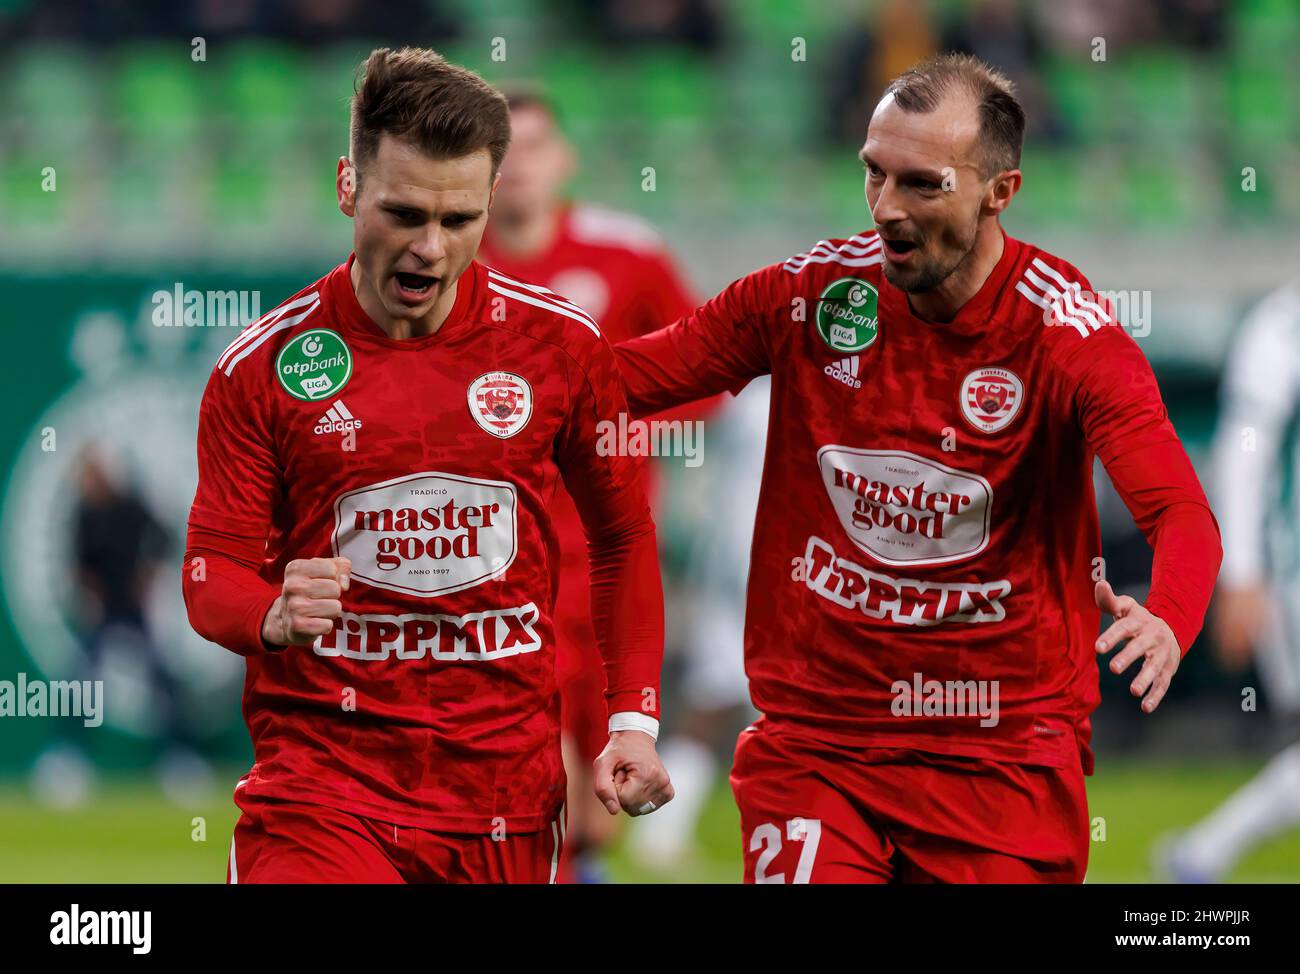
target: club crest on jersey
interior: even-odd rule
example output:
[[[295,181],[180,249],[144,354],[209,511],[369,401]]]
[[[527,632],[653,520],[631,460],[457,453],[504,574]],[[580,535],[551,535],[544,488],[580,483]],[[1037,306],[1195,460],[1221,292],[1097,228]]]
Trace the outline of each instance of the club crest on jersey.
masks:
[[[870,282],[854,277],[843,277],[834,281],[824,289],[817,302],[816,323],[819,335],[832,350],[839,352],[859,352],[874,343],[878,335],[878,291]]]
[[[338,333],[330,329],[316,328],[305,332],[286,343],[277,357],[275,366],[277,378],[285,391],[295,398],[305,401],[315,401],[336,395],[349,382],[353,369],[353,359],[349,348]]]
[[[1024,400],[1024,387],[1020,378],[1008,370],[997,368],[982,368],[969,373],[963,381],[960,390],[960,406],[963,415],[972,426],[984,433],[994,433],[1008,426],[1018,415]]]
[[[528,382],[517,374],[501,371],[493,371],[480,376],[469,385],[467,396],[470,413],[477,424],[489,434],[502,438],[513,436],[523,429],[531,417],[533,405],[532,391]]]

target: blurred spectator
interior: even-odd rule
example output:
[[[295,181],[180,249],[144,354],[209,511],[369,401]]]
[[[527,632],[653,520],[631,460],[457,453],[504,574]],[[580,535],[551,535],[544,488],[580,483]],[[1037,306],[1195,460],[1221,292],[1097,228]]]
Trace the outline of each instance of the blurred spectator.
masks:
[[[20,2],[12,15],[14,35],[29,39],[72,38],[97,45],[128,40],[204,37],[209,40],[262,37],[312,45],[361,40],[379,40],[393,45],[422,44],[455,36],[457,20],[447,0],[387,0],[380,4],[355,0],[138,0],[60,0],[56,2]]]
[[[700,51],[716,51],[721,44],[723,15],[718,4],[707,0],[574,0],[584,22],[596,24],[602,40],[621,45],[668,43],[683,44]]]
[[[944,49],[972,54],[1001,71],[1016,84],[1018,96],[1027,115],[1027,137],[1055,142],[1063,136],[1063,129],[1052,105],[1040,82],[1042,46],[1037,27],[1019,0],[975,0],[963,8],[958,17],[948,24],[944,36]]]
[[[77,679],[104,679],[114,656],[129,657],[147,676],[155,719],[162,729],[163,752],[156,769],[163,789],[175,802],[184,802],[209,785],[210,769],[194,748],[195,734],[186,715],[183,693],[151,631],[147,607],[150,588],[161,567],[171,567],[170,535],[138,495],[113,474],[110,461],[90,449],[81,456],[77,473],[72,557],[76,580],[75,624],[81,633],[86,655]],[[54,739],[33,767],[32,784],[38,798],[52,805],[74,805],[87,799],[94,784],[94,770],[82,743],[87,731],[74,723],[73,737]]]
[[[1134,34],[1148,18],[1149,7],[1145,0],[1075,0],[1069,4],[1039,3],[1029,5],[1040,34],[1054,51],[1064,57],[1085,59],[1090,56],[1095,39],[1102,38],[1106,41],[1108,58],[1112,48],[1118,48],[1132,40]]]
[[[316,45],[372,40],[394,46],[424,46],[458,36],[458,19],[446,0],[386,0],[382,3],[373,3],[366,0],[282,0],[268,5],[275,11],[264,16],[266,28],[273,34],[304,45]],[[221,9],[228,0],[204,0],[204,6]]]
[[[147,635],[144,603],[151,575],[161,566],[166,556],[167,538],[165,531],[136,494],[115,485],[102,459],[90,451],[81,458],[76,506],[75,556],[82,623],[88,652],[94,658],[109,633],[120,626]]]
[[[828,92],[829,125],[828,136],[832,142],[859,145],[864,137],[871,112],[890,80],[938,51],[939,32],[927,3],[910,0],[886,0],[874,8],[856,33],[851,30],[836,61]]]
[[[1151,40],[1171,42],[1192,48],[1201,53],[1211,53],[1222,49],[1226,40],[1227,0],[1152,0],[1158,21],[1158,28]]]

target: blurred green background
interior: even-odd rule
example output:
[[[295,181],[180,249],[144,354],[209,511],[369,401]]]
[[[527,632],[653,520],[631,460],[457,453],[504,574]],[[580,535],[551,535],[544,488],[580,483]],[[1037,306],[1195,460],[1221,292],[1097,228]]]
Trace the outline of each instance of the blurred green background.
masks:
[[[822,239],[870,227],[856,152],[883,82],[927,53],[955,46],[982,55],[1016,79],[1031,116],[1023,189],[1005,222],[1009,231],[1070,259],[1100,288],[1147,294],[1150,322],[1136,334],[1156,369],[1180,435],[1201,462],[1217,414],[1216,391],[1228,346],[1246,309],[1300,268],[1300,67],[1300,5],[1290,0],[1090,2],[690,2],[591,0],[400,0],[392,3],[0,2],[0,289],[7,363],[1,428],[0,679],[74,674],[79,656],[77,589],[69,551],[79,458],[93,446],[155,513],[171,563],[176,565],[195,478],[193,436],[203,379],[232,329],[156,327],[154,295],[174,288],[255,293],[265,311],[342,259],[352,230],[333,202],[334,161],[345,151],[354,69],[374,45],[431,45],[494,82],[542,83],[582,157],[574,196],[639,214],[660,229],[700,294]],[[0,881],[220,881],[235,813],[228,792],[251,757],[238,707],[241,661],[188,632],[174,571],[153,581],[149,618],[174,683],[165,703],[127,650],[105,661],[114,711],[91,737],[46,719],[0,721]],[[1094,843],[1090,881],[1145,881],[1156,836],[1199,817],[1261,765],[1277,741],[1269,707],[1243,714],[1239,694],[1259,678],[1221,673],[1203,640],[1188,658],[1158,721],[1139,719],[1120,682],[1104,676],[1091,807],[1108,822],[1107,841]],[[696,837],[701,850],[684,872],[655,874],[614,853],[614,878],[730,881],[739,877],[739,832],[723,780]],[[1141,586],[1147,566],[1130,520],[1111,501],[1104,524],[1113,579]],[[1235,878],[1300,878],[1300,838],[1287,837],[1251,854]],[[662,521],[670,597],[693,531],[689,521]],[[71,747],[94,762],[84,790],[64,786],[81,772],[58,756]],[[670,492],[690,494],[691,484],[676,471]],[[58,449],[41,449],[44,430],[57,430]],[[188,727],[181,752],[172,745],[177,721]],[[206,840],[193,841],[194,817],[205,820]]]

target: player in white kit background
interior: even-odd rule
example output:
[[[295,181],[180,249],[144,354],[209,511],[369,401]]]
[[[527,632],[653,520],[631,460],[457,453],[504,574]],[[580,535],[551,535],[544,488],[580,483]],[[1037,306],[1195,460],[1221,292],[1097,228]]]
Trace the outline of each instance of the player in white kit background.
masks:
[[[1254,659],[1271,707],[1276,710],[1289,743],[1251,780],[1202,821],[1160,849],[1161,866],[1175,879],[1186,882],[1220,882],[1246,853],[1270,837],[1300,824],[1300,489],[1300,283],[1291,283],[1270,294],[1253,309],[1238,335],[1225,374],[1220,421],[1213,446],[1214,464],[1213,500],[1222,532],[1224,557],[1213,615],[1217,648],[1225,668],[1241,671]]]

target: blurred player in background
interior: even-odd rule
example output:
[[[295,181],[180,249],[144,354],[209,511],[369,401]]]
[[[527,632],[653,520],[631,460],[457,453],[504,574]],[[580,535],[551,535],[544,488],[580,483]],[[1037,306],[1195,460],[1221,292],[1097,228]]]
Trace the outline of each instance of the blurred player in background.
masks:
[[[1091,714],[1100,700],[1096,655],[1118,649],[1109,666],[1117,674],[1142,661],[1129,690],[1153,713],[1201,627],[1221,555],[1216,524],[1142,352],[1071,264],[1004,233],[999,218],[1020,188],[1024,114],[1007,79],[972,57],[947,56],[922,63],[893,81],[874,111],[861,154],[874,230],[816,245],[740,279],[674,326],[615,347],[631,407],[639,415],[773,375],[771,411],[744,620],[746,671],[760,720],[740,736],[730,780],[740,812],[746,882],[1081,882],[1090,841],[1084,775],[1092,773]],[[1098,571],[1100,540],[1091,477],[1097,455],[1155,551],[1147,604],[1116,594]],[[1103,611],[1116,621],[1098,637]]]
[[[694,538],[682,586],[691,596],[689,619],[681,644],[685,662],[674,700],[683,710],[658,748],[673,776],[675,795],[673,802],[656,815],[642,818],[629,829],[629,850],[643,868],[670,875],[693,855],[696,830],[719,769],[718,754],[724,755],[723,769],[729,769],[737,732],[754,717],[744,669],[744,610],[755,515],[762,476],[770,400],[770,376],[759,376],[717,410],[710,422],[708,462],[694,473],[703,475],[701,508],[706,514],[693,525]]]
[[[1243,856],[1264,840],[1300,823],[1300,334],[1300,284],[1291,283],[1265,298],[1248,318],[1237,339],[1224,378],[1221,416],[1213,447],[1215,507],[1223,533],[1224,560],[1213,617],[1218,651],[1226,670],[1243,671],[1254,655],[1271,705],[1278,710],[1289,744],[1257,775],[1203,821],[1163,845],[1158,862],[1172,878],[1184,882],[1221,882]]]
[[[511,121],[511,145],[504,162],[480,256],[485,264],[565,295],[597,320],[611,344],[660,328],[691,311],[697,303],[658,234],[637,216],[571,201],[565,189],[578,168],[576,154],[561,130],[555,106],[541,93],[522,89],[507,92]],[[618,820],[605,813],[591,788],[591,763],[605,746],[604,707],[605,686],[589,606],[590,568],[581,521],[569,494],[561,487],[550,510],[560,545],[560,587],[555,608],[565,765],[569,781],[568,829],[564,851],[566,878],[595,879],[597,872],[593,854],[611,839]],[[645,484],[652,503],[656,492],[653,482]]]
[[[598,451],[596,425],[627,409],[610,348],[587,313],[552,291],[491,270],[475,260],[511,132],[506,100],[477,76],[424,49],[372,52],[352,104],[351,149],[336,167],[338,206],[353,222],[354,252],[345,262],[245,330],[218,359],[203,396],[198,433],[199,484],[190,516],[183,586],[195,631],[247,658],[244,707],[256,763],[234,790],[240,810],[227,870],[231,882],[554,882],[563,839],[565,799],[552,624],[556,546],[550,506],[561,480],[577,502],[592,560],[589,608],[609,690],[601,706],[606,740],[593,782],[608,813],[646,814],[673,797],[655,749],[664,615],[654,528],[634,459]]]

